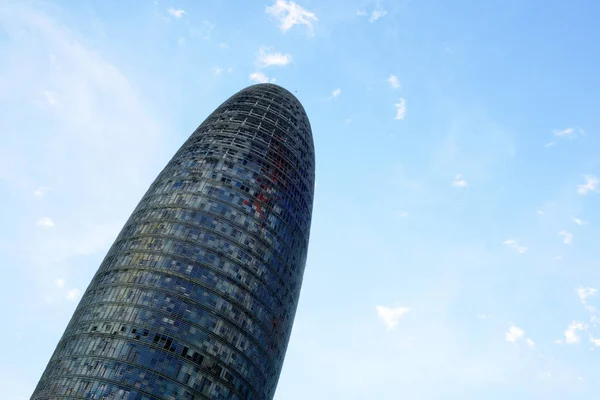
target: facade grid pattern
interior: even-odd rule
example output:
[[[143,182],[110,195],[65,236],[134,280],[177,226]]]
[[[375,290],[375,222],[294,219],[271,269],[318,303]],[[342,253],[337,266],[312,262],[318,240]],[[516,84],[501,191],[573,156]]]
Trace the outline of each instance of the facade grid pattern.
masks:
[[[70,399],[154,400],[165,399],[272,399],[282,366],[298,302],[308,247],[314,187],[314,150],[310,124],[301,104],[290,92],[274,84],[259,84],[243,89],[219,106],[196,130],[182,146],[152,184],[117,237],[82,298],[32,396],[34,400]]]

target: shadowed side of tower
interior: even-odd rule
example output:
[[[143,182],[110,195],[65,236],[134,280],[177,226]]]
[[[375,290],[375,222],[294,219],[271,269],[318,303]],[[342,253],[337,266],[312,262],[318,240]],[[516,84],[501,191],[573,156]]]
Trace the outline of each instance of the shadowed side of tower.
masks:
[[[301,104],[290,92],[274,84],[259,84],[243,89],[221,105],[203,122],[183,145],[152,184],[119,234],[81,300],[33,394],[31,399],[118,399],[122,400],[195,399],[272,399],[278,381],[298,302],[308,247],[314,186],[314,150],[310,124]]]

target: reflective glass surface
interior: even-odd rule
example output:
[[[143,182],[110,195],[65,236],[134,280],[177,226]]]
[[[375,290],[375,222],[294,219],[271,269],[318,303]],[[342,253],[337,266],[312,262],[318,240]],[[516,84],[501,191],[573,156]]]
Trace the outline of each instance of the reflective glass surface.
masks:
[[[308,246],[314,186],[314,149],[309,121],[299,101],[287,90],[272,84],[259,84],[242,90],[223,103],[203,122],[183,145],[152,184],[123,228],[87,289],[38,384],[31,399],[272,399],[276,387],[288,342],[298,301]]]

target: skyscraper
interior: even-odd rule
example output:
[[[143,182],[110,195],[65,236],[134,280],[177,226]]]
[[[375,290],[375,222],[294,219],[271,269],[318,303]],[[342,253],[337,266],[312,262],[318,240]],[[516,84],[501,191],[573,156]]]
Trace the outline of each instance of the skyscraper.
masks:
[[[122,400],[187,399],[272,399],[278,381],[298,302],[308,246],[314,186],[314,150],[310,124],[301,104],[289,91],[272,84],[259,84],[243,89],[222,104],[201,124],[170,161],[149,188],[117,237],[82,298],[33,394],[32,399],[117,399]]]

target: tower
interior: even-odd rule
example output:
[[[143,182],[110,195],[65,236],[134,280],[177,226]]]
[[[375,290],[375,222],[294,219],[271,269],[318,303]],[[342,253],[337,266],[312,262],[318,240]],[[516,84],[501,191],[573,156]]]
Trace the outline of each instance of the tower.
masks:
[[[138,400],[179,399],[271,399],[275,391],[297,307],[309,240],[314,184],[314,150],[310,124],[301,104],[290,92],[274,84],[257,84],[241,90],[218,107],[190,136],[151,185],[131,215],[94,276],[56,348],[32,396],[35,400],[64,398]]]

